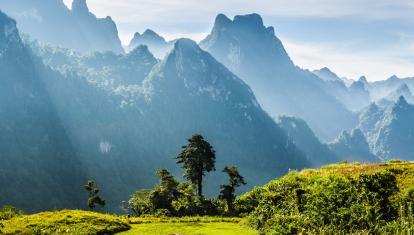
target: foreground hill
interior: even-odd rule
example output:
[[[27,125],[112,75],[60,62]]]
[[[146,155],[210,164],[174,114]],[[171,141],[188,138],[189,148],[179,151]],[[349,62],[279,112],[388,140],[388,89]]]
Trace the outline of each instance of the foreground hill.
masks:
[[[292,172],[282,178],[273,180],[263,187],[259,187],[248,193],[239,197],[237,203],[240,210],[249,214],[249,223],[261,232],[268,234],[274,234],[273,230],[279,232],[275,234],[294,234],[300,233],[323,234],[339,234],[343,233],[350,234],[403,234],[411,229],[414,224],[413,210],[414,192],[414,163],[394,161],[389,163],[378,163],[364,164],[360,163],[329,165],[318,170],[305,170],[298,172]]]

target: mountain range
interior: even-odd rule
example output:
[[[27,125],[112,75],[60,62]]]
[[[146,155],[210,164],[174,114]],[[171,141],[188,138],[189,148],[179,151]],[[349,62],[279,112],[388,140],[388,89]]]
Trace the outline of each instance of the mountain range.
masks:
[[[264,183],[293,169],[316,167],[345,160],[364,162],[386,161],[394,158],[414,160],[414,150],[410,145],[414,130],[413,79],[392,77],[386,81],[370,82],[364,77],[352,82],[340,77],[328,68],[312,71],[305,70],[295,65],[275,33],[275,29],[264,25],[261,15],[253,14],[235,16],[232,20],[223,14],[219,14],[209,35],[198,44],[190,39],[177,39],[169,42],[152,30],[136,33],[125,54],[119,40],[115,23],[110,18],[98,19],[89,11],[85,0],[75,0],[70,10],[59,0],[25,0],[12,2],[0,0],[0,9],[17,19],[18,23],[0,11],[0,136],[0,204],[12,204],[29,212],[61,207],[82,209],[82,202],[86,194],[81,187],[89,177],[95,179],[111,211],[121,211],[121,205],[136,189],[151,188],[157,181],[154,172],[160,168],[169,168],[175,177],[181,178],[183,172],[175,162],[175,157],[192,134],[200,133],[213,145],[217,153],[217,171],[206,177],[206,192],[208,196],[217,195],[220,185],[225,183],[221,171],[226,165],[236,165],[248,183],[242,191]],[[55,37],[49,36],[58,31],[56,27],[68,27],[67,31]],[[22,188],[32,192],[30,196],[20,193]]]
[[[123,50],[116,25],[110,17],[102,18],[98,18],[89,11],[86,0],[74,0],[72,4],[72,8],[68,9],[62,0],[20,0],[16,1],[4,0],[0,0],[0,9],[5,12],[10,16],[17,20],[18,28],[23,33],[27,33],[31,38],[55,45],[76,50],[81,52],[106,51],[111,51],[122,54]]]

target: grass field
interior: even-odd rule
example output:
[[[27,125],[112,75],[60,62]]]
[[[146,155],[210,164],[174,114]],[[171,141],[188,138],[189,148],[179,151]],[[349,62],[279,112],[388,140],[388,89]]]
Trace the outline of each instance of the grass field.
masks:
[[[249,228],[244,225],[242,220],[238,219],[211,219],[207,217],[205,218],[192,218],[190,217],[186,219],[174,219],[174,218],[162,220],[143,220],[137,224],[132,224],[132,229],[119,234],[124,235],[168,235],[172,234],[189,235],[258,235],[256,231]]]
[[[130,226],[127,220],[120,217],[98,213],[78,210],[62,210],[64,211],[49,212],[45,212],[32,215],[28,215],[18,216],[8,220],[0,220],[1,225],[0,228],[0,234],[49,234],[91,235],[98,234],[112,234],[130,229]]]

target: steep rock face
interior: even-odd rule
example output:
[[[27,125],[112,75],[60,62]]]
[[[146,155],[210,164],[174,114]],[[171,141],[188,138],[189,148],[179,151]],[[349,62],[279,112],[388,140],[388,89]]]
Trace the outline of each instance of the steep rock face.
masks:
[[[303,120],[293,117],[283,116],[278,119],[278,123],[281,127],[288,135],[289,139],[305,153],[308,160],[316,167],[337,162],[341,160],[336,154],[329,149],[328,145],[320,142],[313,132]]]
[[[165,122],[163,117],[167,117],[168,123],[175,123],[167,130],[172,135],[186,137],[192,132],[198,132],[205,133],[208,138],[217,147],[218,153],[217,164],[219,170],[228,164],[235,165],[250,179],[250,185],[264,183],[263,179],[268,178],[280,172],[286,172],[289,168],[296,169],[309,164],[297,148],[286,136],[282,129],[261,109],[249,87],[206,52],[201,50],[195,42],[185,39],[181,39],[176,42],[173,50],[162,63],[156,66],[144,84],[147,96],[150,101],[153,119]],[[221,181],[219,174],[215,174],[214,180],[209,183],[215,185]]]
[[[168,42],[162,37],[152,30],[151,29],[147,29],[143,34],[138,33],[138,32],[134,34],[134,36],[130,43],[128,47],[129,50],[133,50],[135,48],[140,45],[144,45],[148,46],[149,49],[156,57],[161,59],[165,57],[169,51],[173,48],[174,43],[172,42]]]
[[[221,14],[216,17],[215,24],[210,34],[199,44],[242,79],[251,87],[263,108],[273,116],[284,114],[300,117],[305,120],[321,139],[326,140],[333,139],[344,129],[350,129],[355,125],[356,119],[340,102],[321,88],[323,81],[310,72],[299,69],[292,62],[279,39],[275,36],[273,27],[265,27],[260,16],[256,14],[237,16],[232,20]]]
[[[112,51],[116,53],[123,53],[122,45],[118,36],[117,28],[111,17],[102,18],[98,18],[89,11],[85,0],[74,0],[72,4],[72,10],[69,10],[65,5],[62,0],[46,0],[42,1],[34,0],[22,0],[16,1],[0,0],[0,8],[17,20],[20,31],[29,34],[31,38],[64,47],[74,49],[81,52],[98,51]]]
[[[15,22],[0,11],[0,144],[0,205],[10,204],[29,212],[58,208],[82,208],[82,191],[80,187],[86,178],[83,168],[62,124],[53,102],[40,77],[35,63],[26,47],[22,43]]]
[[[375,162],[379,161],[379,158],[372,154],[370,151],[369,145],[362,131],[358,129],[354,129],[351,133],[344,131],[336,140],[329,144],[330,149],[339,156],[340,159],[349,161],[354,162]]]
[[[400,97],[398,101],[393,105],[386,108],[380,108],[372,104],[370,108],[361,113],[359,126],[364,132],[370,144],[372,152],[384,160],[394,159],[410,160],[414,160],[414,149],[412,144],[414,131],[414,126],[412,123],[414,116],[414,106],[407,103],[404,97]]]
[[[220,171],[226,165],[236,165],[248,180],[248,188],[254,185],[261,184],[292,169],[299,169],[311,165],[300,150],[287,137],[284,131],[261,109],[249,87],[206,52],[201,50],[193,41],[183,39],[176,42],[173,50],[165,59],[152,66],[145,67],[141,77],[147,75],[143,82],[129,83],[128,73],[120,73],[116,71],[133,71],[140,64],[144,65],[149,52],[145,46],[137,48],[129,54],[121,56],[107,53],[83,56],[64,50],[57,50],[33,44],[33,51],[42,56],[43,62],[52,67],[57,75],[45,71],[44,80],[49,92],[53,96],[65,127],[87,171],[88,176],[93,177],[98,183],[111,211],[119,211],[119,203],[127,199],[129,195],[138,189],[151,187],[157,182],[153,173],[160,168],[169,168],[177,177],[183,173],[180,167],[175,163],[175,159],[186,139],[195,133],[201,133],[212,143],[217,152],[217,171],[206,178],[206,193],[210,196],[215,196],[224,180]],[[99,76],[101,69],[106,75]],[[60,72],[64,77],[56,77]],[[125,61],[136,61],[130,64]],[[114,79],[111,74],[118,75]],[[123,61],[118,64],[113,61]]]

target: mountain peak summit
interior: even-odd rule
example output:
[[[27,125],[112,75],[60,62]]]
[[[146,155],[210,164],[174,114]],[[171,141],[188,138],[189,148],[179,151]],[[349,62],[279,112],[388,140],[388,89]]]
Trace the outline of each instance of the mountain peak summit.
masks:
[[[262,17],[259,14],[255,13],[251,13],[253,14],[241,15],[236,15],[233,20],[234,23],[239,25],[243,25],[253,27],[264,27],[263,21]]]
[[[217,15],[215,21],[214,25],[217,27],[217,26],[221,26],[225,25],[232,22],[231,21],[225,14],[220,13],[220,14]]]
[[[176,41],[174,45],[174,50],[184,50],[188,51],[193,50],[201,50],[196,42],[190,39],[186,38],[181,38],[177,40]]]
[[[89,13],[89,9],[87,5],[86,0],[73,0],[72,5],[72,10],[73,12],[84,13]]]

